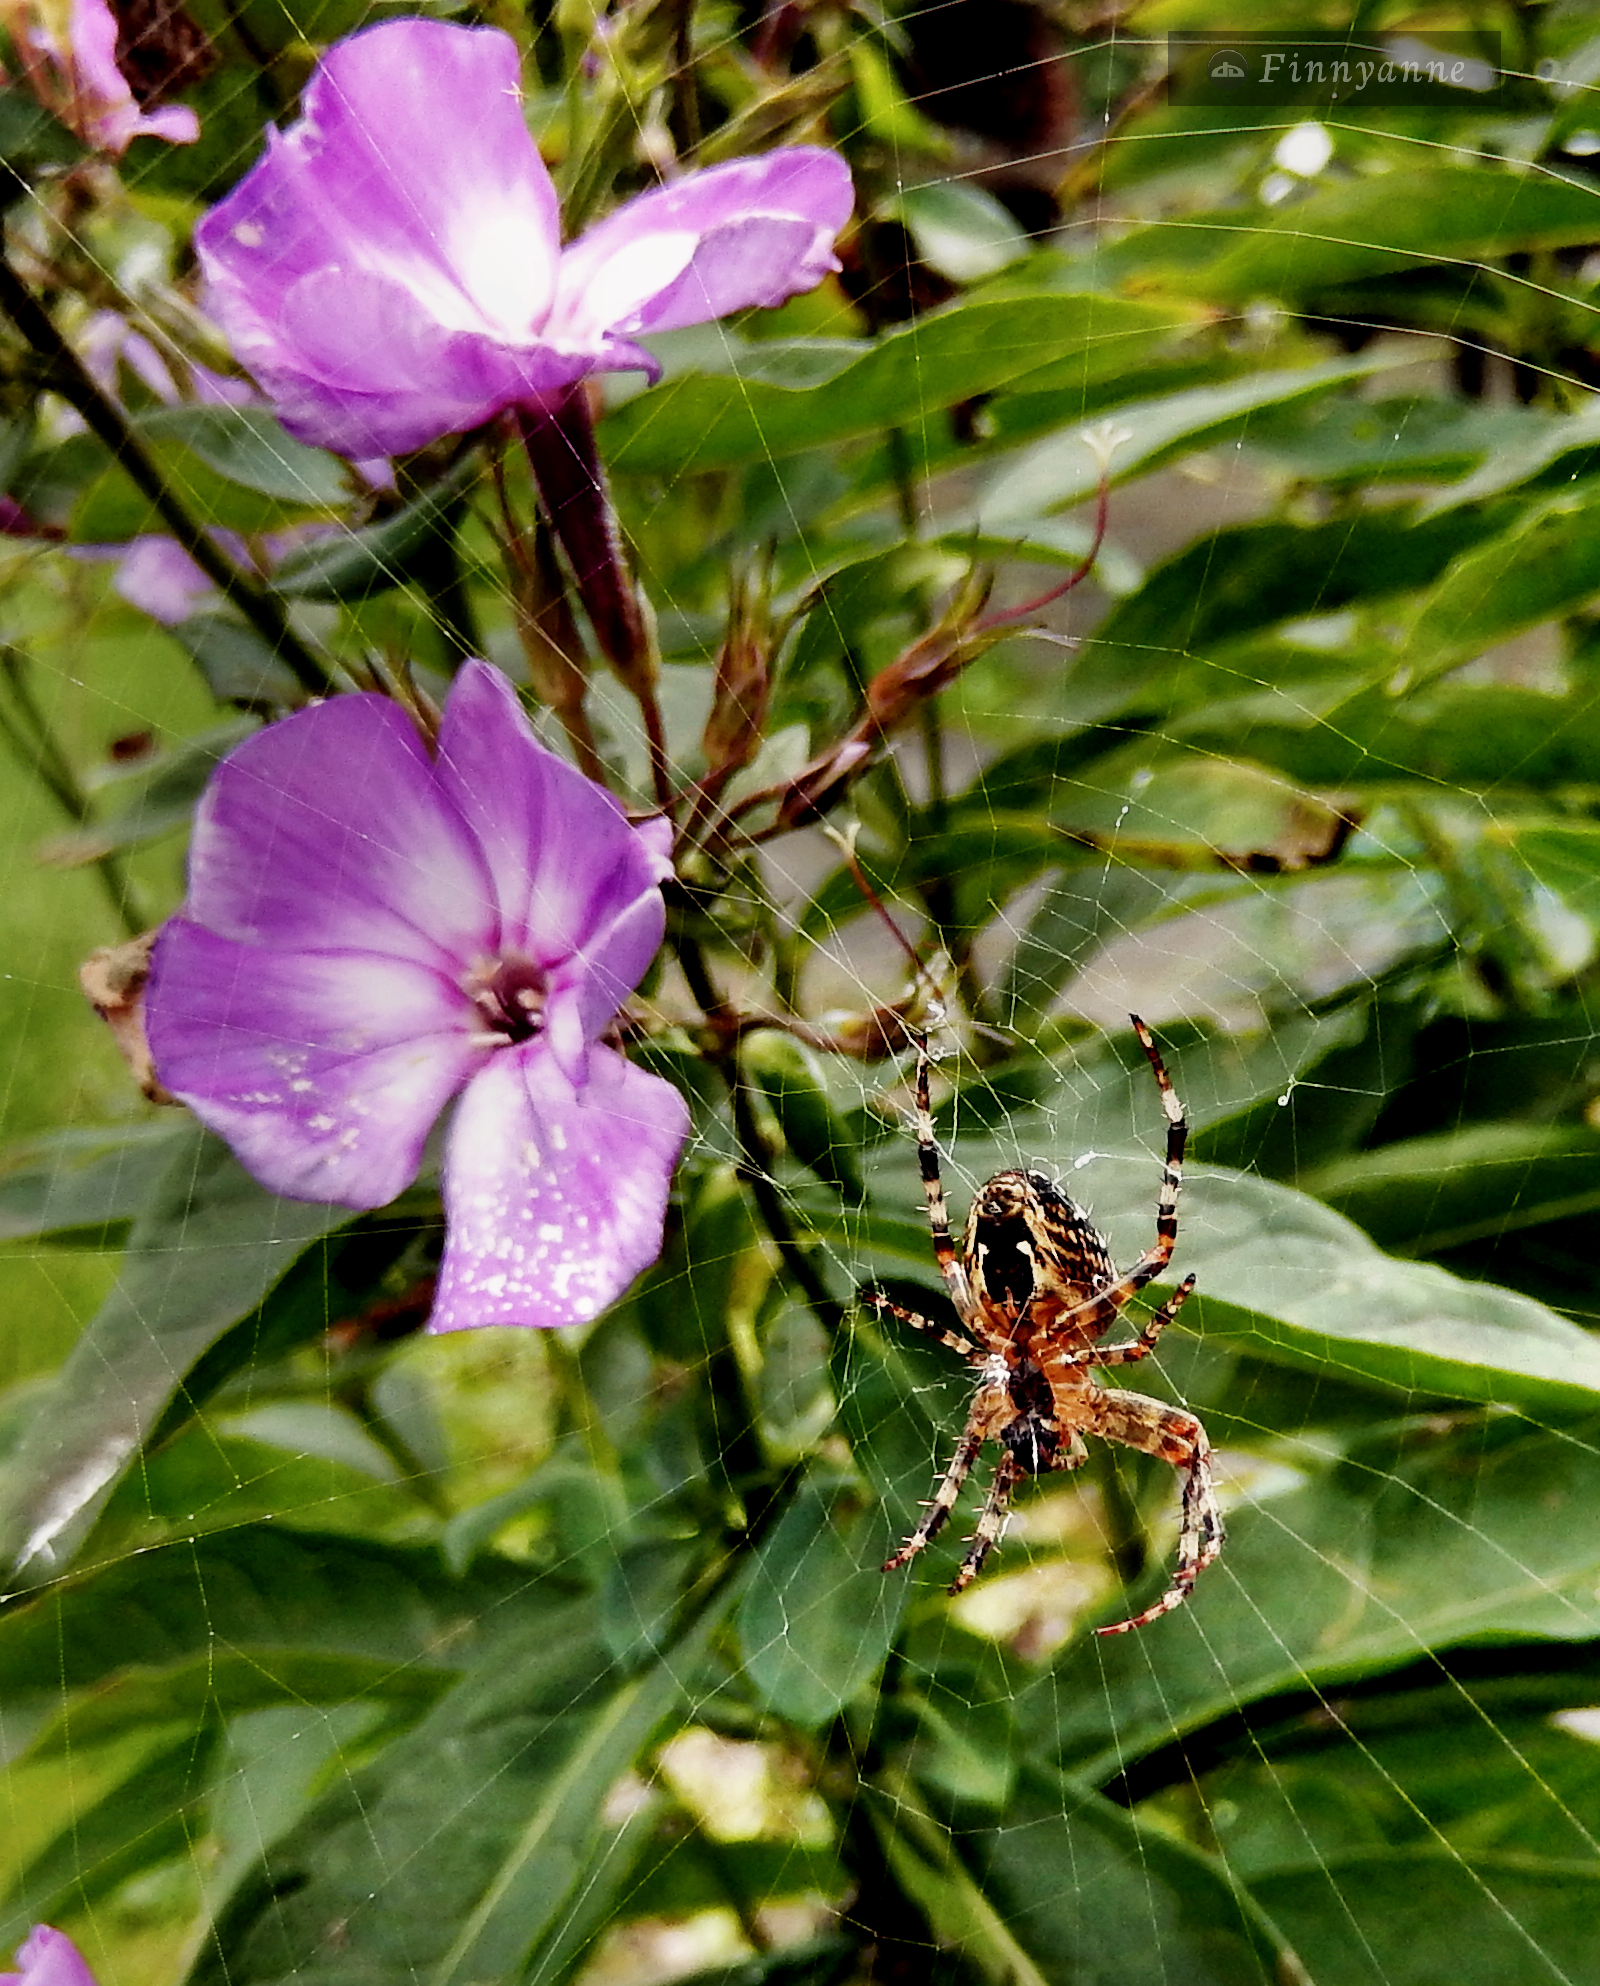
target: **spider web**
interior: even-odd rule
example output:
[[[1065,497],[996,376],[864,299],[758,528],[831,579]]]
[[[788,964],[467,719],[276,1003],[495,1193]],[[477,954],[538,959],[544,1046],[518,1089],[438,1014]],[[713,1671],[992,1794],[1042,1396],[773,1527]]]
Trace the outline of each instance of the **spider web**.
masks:
[[[1448,696],[1378,728],[1332,665],[1392,639],[1393,593],[1318,594],[1231,637],[1218,623],[1341,524],[1364,559],[1363,500],[1436,497],[1543,434],[1467,291],[1428,336],[1346,316],[1342,333],[1384,368],[1338,404],[1267,410],[1117,488],[1098,578],[1045,617],[1060,640],[1019,637],[975,661],[941,707],[940,768],[979,903],[970,960],[939,950],[913,872],[891,865],[893,783],[863,793],[860,850],[901,937],[921,948],[940,1057],[939,1136],[953,1213],[1002,1166],[1042,1166],[1093,1212],[1123,1264],[1148,1244],[1164,1127],[1124,1017],[1155,1027],[1194,1130],[1174,1266],[1201,1289],[1136,1383],[1192,1405],[1211,1428],[1232,1538],[1186,1610],[1119,1642],[1073,1635],[1171,1563],[1177,1504],[1171,1472],[1115,1454],[1028,1490],[984,1579],[946,1608],[950,1547],[881,1582],[874,1566],[947,1460],[967,1399],[956,1360],[852,1316],[834,1347],[716,1188],[732,1151],[715,1109],[698,1120],[685,1236],[649,1296],[569,1344],[511,1333],[399,1344],[356,1395],[331,1354],[304,1352],[227,1396],[136,1474],[112,1528],[101,1634],[133,1633],[181,1540],[222,1670],[239,1649],[226,1544],[272,1525],[336,1586],[341,1540],[555,1573],[581,1587],[685,1550],[677,1482],[629,1510],[607,1500],[630,1439],[670,1451],[662,1399],[716,1378],[699,1323],[674,1339],[659,1315],[720,1305],[768,1453],[807,1463],[816,1522],[741,1612],[740,1645],[759,1711],[692,1668],[682,1705],[608,1783],[603,1832],[543,1951],[544,1975],[622,1986],[798,1954],[822,1978],[841,1918],[940,1968],[1031,1976],[1042,1922],[1072,1942],[1054,1978],[1254,1978],[1238,1948],[1194,1933],[1218,1869],[1317,1982],[1595,1978],[1591,1904],[1600,1856],[1600,1691],[1594,1672],[1600,1453],[1549,1313],[1592,1325],[1592,886],[1559,890],[1548,811],[1584,819],[1582,778],[1538,774],[1501,691],[1545,698],[1551,734],[1581,741],[1592,698],[1582,602],[1463,658]],[[58,1843],[60,1911],[110,1986],[181,1977],[203,1913],[326,1797],[365,1813],[394,1708],[386,1695],[289,1699],[188,1721],[171,1693],[88,1742],[74,1644],[63,1639],[59,1681],[6,1701],[8,1873]],[[127,1079],[75,990],[77,960],[115,933],[94,869],[38,864],[61,815],[19,776],[5,783],[7,1121],[14,1135],[127,1120]],[[29,645],[40,704],[81,765],[105,765],[113,741],[208,733],[218,713],[165,635],[112,593],[109,568],[30,547],[12,553],[10,639]],[[772,1185],[836,1303],[877,1273],[939,1302],[907,1119],[906,1064],[811,1058],[833,1117],[812,1165],[776,1164]],[[1117,176],[1065,238],[1252,195],[1245,236],[1347,174],[1472,156],[1419,118],[1373,127],[1288,113],[1116,134],[1111,156],[1163,146],[1164,173]],[[767,847],[746,900],[805,941],[795,1005],[813,1021],[905,997],[907,960],[812,832]],[[113,1284],[115,1251],[18,1242],[0,1263],[9,1438],[52,1401],[46,1381]],[[618,486],[666,637],[668,730],[687,761],[710,699],[707,585],[668,544],[673,510],[704,503],[704,478],[667,473]],[[976,779],[1025,736],[1102,724],[1114,748],[1055,775],[1049,861],[1004,860],[1017,810]],[[844,1820],[828,1777],[846,1755],[876,1770],[842,1805],[891,1817],[925,1860],[892,1868],[921,1915],[894,1940],[837,1854]],[[807,457],[773,452],[763,527],[784,536],[790,588],[849,563],[815,523]],[[514,1746],[441,1788],[433,1848],[386,1870],[372,1900],[398,1919],[471,1800],[491,1797],[520,1756]],[[880,618],[827,595],[840,643],[887,663],[962,562],[941,537],[942,564]],[[1422,757],[1430,804],[1393,792],[1421,733],[1473,722],[1506,738],[1504,763]],[[1493,446],[1433,432],[1453,352],[1483,359],[1481,415],[1506,421]],[[986,458],[919,484],[921,535],[971,533]],[[78,247],[124,284],[160,249],[160,222],[132,212]],[[1531,310],[1567,297],[1551,267],[1465,259]],[[152,917],[181,892],[176,841],[126,858]],[[473,571],[493,657],[515,670],[508,598],[485,558]],[[1179,559],[1195,624],[1139,621],[1139,595]],[[969,1894],[918,1831],[953,1815],[982,1882]],[[1267,748],[1298,726],[1346,774],[1297,778]],[[606,737],[638,777],[643,760],[625,698],[594,685]],[[1147,707],[1104,691],[1198,657],[1195,681]],[[895,752],[900,797],[927,806],[935,761],[915,734]],[[719,1860],[764,1871],[760,1910],[741,1909],[706,1880]],[[886,1620],[902,1604],[898,1712],[873,1694]],[[1222,326],[1246,366],[1283,328],[1243,305]],[[371,610],[378,645],[426,624],[414,600]],[[1532,364],[1579,406],[1590,383],[1571,353]],[[864,1670],[840,1718],[808,1715],[838,1689],[854,1635]],[[670,972],[648,994],[657,1015],[694,1018]],[[113,1837],[104,1817],[120,1785],[147,1819]],[[1058,558],[1086,547],[1081,507],[1056,518]],[[1150,391],[1084,409],[1110,418],[1180,383],[1152,371]],[[1029,598],[1039,566],[1005,566],[999,599]],[[681,342],[672,370],[731,342],[721,330]],[[1587,132],[1574,115],[1560,171],[1577,181]],[[548,1710],[580,1702],[553,1655]],[[683,1470],[729,1465],[682,1433]],[[1271,523],[1307,534],[1254,548],[1240,535]],[[260,110],[226,100],[247,154]],[[513,1619],[516,1577],[478,1604]],[[1504,571],[1464,574],[1479,608]],[[1076,61],[1121,58],[1086,35]],[[915,1743],[889,1721],[916,1702]]]

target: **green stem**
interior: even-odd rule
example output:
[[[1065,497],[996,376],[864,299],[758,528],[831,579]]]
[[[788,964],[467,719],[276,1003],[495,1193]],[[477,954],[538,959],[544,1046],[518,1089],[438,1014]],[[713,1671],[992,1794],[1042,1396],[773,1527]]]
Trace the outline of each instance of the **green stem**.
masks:
[[[449,667],[485,652],[470,594],[464,577],[455,536],[463,507],[459,502],[441,517],[413,558],[413,572],[426,595],[434,624],[444,648]]]
[[[70,404],[154,508],[176,541],[274,650],[308,695],[325,695],[334,687],[328,671],[290,628],[280,604],[236,568],[174,494],[154,460],[120,408],[100,390],[40,302],[29,291],[4,256],[0,254],[0,306],[35,353],[45,362],[45,384]]]
[[[739,1069],[736,1048],[730,1045],[711,1057],[728,1087],[740,1155],[737,1168],[785,1268],[831,1339],[842,1329],[845,1319],[843,1307],[832,1297],[812,1258],[795,1233],[772,1175],[772,1157],[755,1114],[750,1093]],[[675,939],[675,950],[690,991],[714,1029],[725,1028],[732,1011],[715,986],[698,942],[682,933]]]

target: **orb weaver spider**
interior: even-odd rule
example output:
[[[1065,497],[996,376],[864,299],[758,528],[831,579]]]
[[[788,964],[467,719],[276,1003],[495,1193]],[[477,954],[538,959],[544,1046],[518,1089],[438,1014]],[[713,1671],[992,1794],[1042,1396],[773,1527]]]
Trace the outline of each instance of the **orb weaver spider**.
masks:
[[[930,1057],[925,1038],[917,1038],[916,1135],[934,1254],[962,1329],[955,1332],[903,1307],[873,1285],[859,1292],[863,1303],[933,1337],[972,1362],[980,1381],[955,1454],[914,1532],[882,1568],[895,1571],[920,1553],[945,1524],[986,1441],[999,1442],[1002,1451],[964,1560],[949,1590],[956,1594],[969,1585],[1004,1532],[1013,1486],[1026,1476],[1076,1468],[1086,1460],[1085,1433],[1157,1456],[1182,1472],[1182,1511],[1175,1572],[1168,1592],[1139,1615],[1095,1632],[1115,1635],[1143,1626],[1184,1603],[1200,1572],[1220,1554],[1224,1533],[1212,1476],[1208,1437],[1196,1416],[1150,1397],[1100,1383],[1094,1369],[1133,1364],[1149,1354],[1196,1284],[1190,1274],[1128,1344],[1101,1345],[1129,1300],[1162,1272],[1173,1254],[1187,1121],[1152,1036],[1139,1016],[1129,1018],[1157,1081],[1167,1122],[1167,1148],[1156,1214],[1156,1242],[1127,1272],[1118,1275],[1105,1239],[1061,1188],[1038,1171],[1007,1170],[986,1181],[974,1198],[959,1250],[952,1238],[929,1102]]]

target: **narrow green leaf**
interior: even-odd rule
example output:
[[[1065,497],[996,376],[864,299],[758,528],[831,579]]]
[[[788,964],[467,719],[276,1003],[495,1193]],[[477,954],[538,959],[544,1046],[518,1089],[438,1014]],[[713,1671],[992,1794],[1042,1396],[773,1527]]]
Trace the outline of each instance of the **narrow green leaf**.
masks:
[[[288,598],[358,602],[406,581],[408,560],[437,533],[483,469],[478,457],[472,454],[446,477],[379,523],[325,537],[288,554],[277,566],[272,579],[274,590]]]
[[[526,1582],[494,1562],[467,1581],[452,1577],[436,1552],[253,1524],[132,1554],[12,1602],[0,1616],[0,1691],[11,1704],[38,1699],[60,1709],[63,1693],[103,1693],[109,1681],[126,1672],[152,1675],[216,1656],[224,1649],[267,1663],[270,1651],[359,1657],[397,1672],[420,1665],[450,1674],[460,1659],[453,1647],[478,1608],[489,1608]]]
[[[1584,485],[1530,506],[1507,531],[1463,553],[1418,600],[1403,637],[1402,660],[1418,680],[1440,674],[1509,636],[1587,604],[1600,590],[1600,499]]]
[[[349,501],[351,490],[348,471],[337,456],[293,440],[268,406],[190,405],[157,411],[141,418],[140,433],[157,444],[176,441],[232,485],[305,509],[337,509]]]
[[[1115,486],[1192,450],[1248,432],[1252,418],[1259,410],[1288,405],[1324,395],[1395,362],[1391,354],[1329,362],[1309,367],[1252,374],[1242,379],[1118,407],[1108,419],[1112,430],[1122,435],[1109,460],[1109,479]],[[974,509],[978,529],[993,533],[1095,495],[1101,473],[1100,456],[1090,440],[1105,424],[1094,423],[1050,437],[1002,462],[983,484]]]
[[[0,1152],[0,1240],[60,1238],[73,1234],[103,1246],[142,1211],[164,1171],[175,1141],[183,1132],[182,1120],[164,1114],[151,1119],[90,1129],[63,1129],[16,1142]]]
[[[1578,1124],[1475,1123],[1454,1131],[1399,1141],[1355,1154],[1300,1177],[1299,1185],[1356,1221],[1382,1245],[1416,1254],[1436,1253],[1474,1240],[1600,1209],[1600,1132]]]
[[[903,222],[911,234],[921,259],[953,282],[970,285],[1031,254],[1033,245],[1000,201],[966,180],[943,180],[905,188],[886,211]]]
[[[1245,1174],[1191,1167],[1185,1178],[1176,1269],[1195,1271],[1199,1286],[1179,1328],[1202,1328],[1206,1342],[1311,1372],[1436,1396],[1508,1404],[1539,1412],[1587,1412],[1600,1405],[1600,1347],[1591,1335],[1534,1300],[1491,1284],[1461,1280],[1432,1265],[1386,1256],[1358,1227],[1304,1193]],[[1082,1080],[1086,1107],[1072,1110],[1072,1148],[1095,1159],[1063,1174],[1067,1187],[1112,1237],[1118,1257],[1132,1259],[1149,1243],[1157,1164],[1155,1153],[1131,1160],[1111,1155],[1127,1148],[1135,1093],[1114,1080],[1102,1085],[1091,1070]],[[913,1164],[901,1147],[874,1152],[871,1183],[879,1211],[858,1226],[835,1212],[829,1225],[846,1248],[868,1249],[880,1270],[928,1269],[931,1261]],[[1037,1143],[1017,1124],[1002,1138],[957,1141],[949,1163],[960,1176],[979,1181],[1017,1163],[1041,1163],[1062,1170],[1059,1140],[1044,1121],[1034,1120]]]
[[[1097,1794],[1034,1762],[1025,1766],[1017,1794],[998,1825],[945,1833],[902,1780],[890,1780],[870,1810],[891,1866],[925,1912],[941,1941],[962,1952],[983,1978],[1002,1986],[1169,1986],[1174,1977],[1194,1986],[1287,1986],[1306,1977],[1251,1898],[1230,1884],[1217,1862],[1136,1821]]]
[[[1548,169],[1494,171],[1478,165],[1421,165],[1409,158],[1403,169],[1337,180],[1277,209],[1191,215],[1135,231],[1099,254],[1108,279],[1164,277],[1190,294],[1238,304],[1266,295],[1293,302],[1331,287],[1402,269],[1434,266],[1445,260],[1479,261],[1513,250],[1592,242],[1595,229],[1595,195],[1591,184],[1563,178]]]
[[[15,1579],[27,1584],[59,1574],[146,1433],[160,1418],[195,1361],[262,1301],[307,1245],[350,1221],[347,1209],[277,1199],[251,1180],[220,1142],[194,1126],[174,1141],[162,1178],[133,1230],[116,1286],[71,1353],[0,1482],[0,1546]]]
[[[32,1922],[52,1921],[64,1912],[92,1908],[124,1881],[187,1852],[199,1828],[201,1798],[217,1747],[217,1731],[188,1731],[142,1758],[130,1777],[73,1815],[69,1826],[27,1862],[5,1895],[0,1923],[0,1937],[20,1938]]]
[[[102,789],[106,803],[102,818],[69,834],[53,837],[40,851],[41,860],[58,866],[74,866],[96,861],[108,853],[140,846],[188,826],[195,805],[221,760],[258,727],[254,720],[240,718],[190,738],[170,750],[156,754],[134,772],[110,782]]]
[[[958,1839],[993,1910],[1052,1986],[1166,1986],[1176,1977],[1187,1986],[1306,1986],[1306,1976],[1253,1899],[1230,1884],[1220,1864],[1130,1817],[1109,1802],[1034,1765],[1025,1769],[1019,1793],[998,1825]]]
[[[83,158],[85,149],[80,140],[42,106],[32,92],[23,87],[0,88],[0,164],[9,170],[0,171],[0,204],[9,204],[26,192],[27,182],[41,167],[73,165]]]
[[[685,373],[627,402],[601,423],[602,448],[613,471],[683,473],[761,461],[902,425],[916,430],[939,411],[1036,369],[1054,357],[1076,352],[1089,370],[1109,351],[1125,361],[1129,347],[1155,342],[1191,319],[1187,308],[1087,295],[1060,294],[968,302],[926,316],[874,343],[814,340],[795,345],[766,344],[731,350],[726,373]]]
[[[349,492],[339,460],[291,441],[265,409],[190,406],[158,409],[135,418],[133,425],[169,486],[181,495],[189,511],[214,527],[252,534],[328,515],[348,500]],[[13,494],[40,521],[63,525],[74,543],[119,543],[167,528],[147,499],[98,438],[82,432],[36,453],[21,467]]]
[[[169,631],[195,663],[208,688],[219,701],[255,708],[293,708],[304,696],[298,681],[278,658],[275,648],[253,627],[220,613],[203,612],[188,617]]]

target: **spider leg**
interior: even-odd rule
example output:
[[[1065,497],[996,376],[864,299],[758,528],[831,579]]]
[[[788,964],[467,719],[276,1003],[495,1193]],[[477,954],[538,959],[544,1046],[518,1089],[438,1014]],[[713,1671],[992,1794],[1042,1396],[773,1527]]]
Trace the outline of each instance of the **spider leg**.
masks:
[[[943,1190],[930,1099],[929,1078],[931,1062],[925,1034],[916,1037],[917,1052],[916,1095],[916,1132],[921,1177],[926,1201],[932,1243],[939,1270],[962,1323],[970,1325],[977,1311],[967,1273],[952,1237],[948,1209]]]
[[[1195,1286],[1196,1278],[1191,1273],[1174,1292],[1165,1304],[1149,1318],[1135,1340],[1127,1344],[1107,1347],[1092,1346],[1079,1353],[1068,1355],[1058,1363],[1073,1365],[1120,1366],[1141,1360],[1153,1351],[1162,1332],[1184,1303]]]
[[[1120,1311],[1130,1298],[1163,1272],[1172,1255],[1177,1239],[1177,1212],[1183,1158],[1187,1137],[1187,1124],[1184,1112],[1150,1032],[1138,1015],[1129,1017],[1157,1081],[1168,1126],[1167,1141],[1161,1188],[1156,1211],[1156,1242],[1126,1273],[1060,1317],[1062,1326],[1101,1310],[1113,1314]]]
[[[925,1547],[944,1525],[959,1496],[960,1491],[982,1447],[985,1434],[968,1430],[963,1434],[952,1462],[940,1481],[920,1523],[898,1551],[885,1561],[882,1570],[888,1572],[905,1565]]]
[[[1210,1466],[1210,1446],[1203,1427],[1193,1415],[1150,1398],[1118,1389],[1109,1389],[1097,1395],[1090,1430],[1105,1438],[1159,1457],[1183,1472],[1182,1511],[1176,1567],[1170,1588],[1157,1602],[1132,1619],[1095,1630],[1100,1635],[1123,1633],[1147,1624],[1186,1601],[1200,1572],[1217,1558],[1225,1537]]]
[[[1000,1541],[1006,1526],[1011,1491],[1021,1472],[1014,1456],[1006,1449],[998,1463],[964,1560],[948,1590],[952,1594],[959,1594],[976,1577],[990,1552]]]
[[[963,1335],[953,1332],[898,1303],[874,1285],[866,1285],[858,1291],[858,1299],[862,1304],[932,1337],[949,1348],[969,1358],[979,1358],[983,1355],[979,1347]]]

